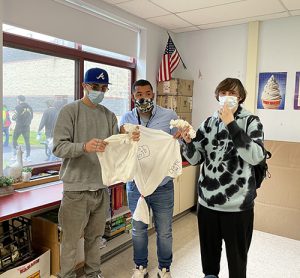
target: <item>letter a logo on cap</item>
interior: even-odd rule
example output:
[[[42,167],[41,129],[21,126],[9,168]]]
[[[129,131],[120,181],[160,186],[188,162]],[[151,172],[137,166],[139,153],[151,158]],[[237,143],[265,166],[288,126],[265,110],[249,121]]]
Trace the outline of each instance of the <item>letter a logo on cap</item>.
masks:
[[[100,79],[100,77],[103,81],[105,79],[104,74],[103,72],[98,76],[95,78]]]

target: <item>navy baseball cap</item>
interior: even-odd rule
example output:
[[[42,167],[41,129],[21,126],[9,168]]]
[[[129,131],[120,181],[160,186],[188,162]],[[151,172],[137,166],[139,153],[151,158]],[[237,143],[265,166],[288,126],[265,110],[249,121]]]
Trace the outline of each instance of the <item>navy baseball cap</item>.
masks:
[[[88,70],[87,70],[84,77],[84,83],[90,83],[107,84],[112,84],[110,83],[109,83],[109,79],[107,71],[103,70],[105,69],[97,68],[92,68]]]

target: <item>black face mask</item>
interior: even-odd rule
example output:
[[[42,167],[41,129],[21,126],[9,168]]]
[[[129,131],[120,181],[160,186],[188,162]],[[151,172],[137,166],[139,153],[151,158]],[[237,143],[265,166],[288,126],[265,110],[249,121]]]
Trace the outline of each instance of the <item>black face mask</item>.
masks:
[[[143,99],[135,100],[135,106],[139,111],[143,113],[151,111],[154,105],[153,100],[154,99],[147,99],[141,98]]]

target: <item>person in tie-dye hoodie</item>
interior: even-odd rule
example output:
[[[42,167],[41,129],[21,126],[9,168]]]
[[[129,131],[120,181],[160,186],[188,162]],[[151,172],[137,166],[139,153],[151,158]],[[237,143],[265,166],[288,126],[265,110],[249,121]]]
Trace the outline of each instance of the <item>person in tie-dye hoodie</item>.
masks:
[[[247,255],[251,241],[253,229],[254,210],[254,200],[256,196],[256,185],[253,166],[260,163],[264,159],[263,142],[263,127],[258,117],[253,115],[241,106],[246,97],[246,92],[240,80],[233,78],[227,78],[218,85],[215,91],[215,96],[220,104],[219,110],[201,124],[196,134],[196,138],[190,139],[187,128],[180,131],[184,140],[184,155],[191,164],[202,164],[198,185],[198,223],[200,239],[202,267],[205,277],[218,277],[220,269],[220,261],[223,239],[225,243],[230,278],[246,278]]]

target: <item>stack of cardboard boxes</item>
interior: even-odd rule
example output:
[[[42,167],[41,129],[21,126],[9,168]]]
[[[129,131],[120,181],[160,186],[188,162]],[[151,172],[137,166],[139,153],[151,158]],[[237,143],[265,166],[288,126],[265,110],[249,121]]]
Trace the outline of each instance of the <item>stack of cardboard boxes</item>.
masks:
[[[177,78],[172,80],[168,81],[159,82],[157,86],[157,96],[156,103],[160,106],[174,110],[177,114],[179,118],[183,119],[191,123],[192,119],[192,107],[193,85],[193,80],[186,80]]]

